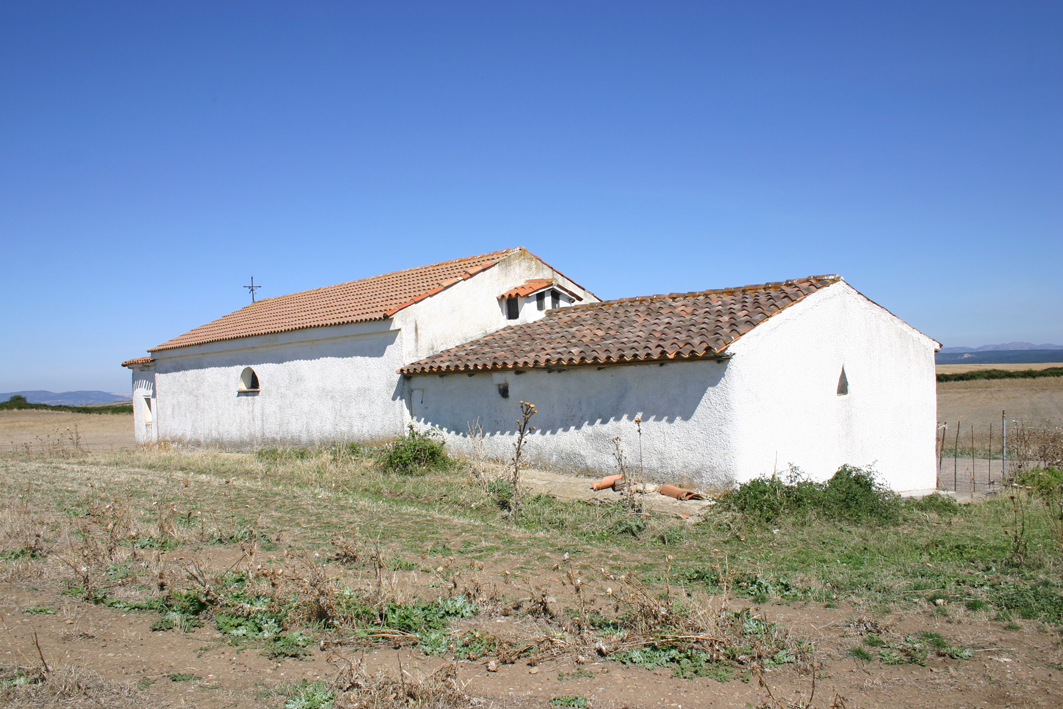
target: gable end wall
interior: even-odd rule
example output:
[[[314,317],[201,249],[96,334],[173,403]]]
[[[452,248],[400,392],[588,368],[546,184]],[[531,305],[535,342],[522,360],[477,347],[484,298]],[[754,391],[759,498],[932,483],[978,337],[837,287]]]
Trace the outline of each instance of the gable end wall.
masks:
[[[763,324],[731,346],[731,373],[735,393],[736,477],[742,481],[784,470],[792,463],[815,479],[826,479],[843,464],[873,465],[882,480],[895,490],[929,489],[936,487],[936,382],[933,356],[938,343],[915,330],[841,281],[812,295]],[[836,392],[844,365],[850,394],[840,397]]]

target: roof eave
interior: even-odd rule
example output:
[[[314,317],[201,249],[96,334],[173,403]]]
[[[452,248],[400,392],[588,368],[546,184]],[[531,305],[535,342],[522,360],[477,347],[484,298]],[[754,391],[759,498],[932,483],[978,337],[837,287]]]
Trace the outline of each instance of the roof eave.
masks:
[[[490,373],[541,370],[561,370],[581,368],[591,368],[600,369],[624,366],[631,366],[655,364],[661,365],[676,362],[701,361],[726,361],[734,356],[725,349],[721,351],[687,356],[675,354],[660,357],[624,359],[603,361],[599,360],[575,362],[551,362],[522,365],[492,365],[482,366],[476,365],[457,368],[451,367],[427,368],[413,371],[408,367],[399,368],[396,372],[406,377],[433,375]]]
[[[296,327],[283,328],[259,332],[252,334],[212,338],[184,344],[172,344],[164,343],[146,351],[150,353],[200,346],[220,342],[228,342],[237,340],[299,331],[325,327],[333,327],[368,322],[378,322],[390,319],[390,315],[384,313],[371,317],[364,317],[325,324],[318,324]]]

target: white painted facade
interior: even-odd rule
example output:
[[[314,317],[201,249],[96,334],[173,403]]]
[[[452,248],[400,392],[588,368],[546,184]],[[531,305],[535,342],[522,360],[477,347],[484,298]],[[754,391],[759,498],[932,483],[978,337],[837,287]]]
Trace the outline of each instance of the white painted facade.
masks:
[[[613,438],[619,436],[629,464],[637,466],[641,457],[648,477],[709,487],[745,481],[796,465],[815,479],[826,479],[843,464],[873,465],[883,480],[895,490],[922,490],[936,487],[935,457],[936,393],[934,354],[938,345],[841,281],[815,292],[752,330],[728,348],[723,361],[695,361],[516,372],[412,376],[408,383],[412,416],[419,425],[443,430],[451,447],[470,454],[469,425],[479,423],[488,455],[503,461],[512,455],[520,400],[533,402],[539,410],[532,423],[537,427],[525,449],[533,464],[570,470],[613,471]],[[839,379],[844,367],[849,391],[839,395]],[[499,394],[500,383],[508,384],[508,399]],[[642,438],[636,431],[635,417],[641,417]]]
[[[132,365],[136,438],[139,445],[163,441],[242,448],[270,445],[306,445],[353,441],[373,441],[401,435],[411,418],[400,367],[439,351],[479,337],[509,325],[536,320],[545,314],[537,309],[534,296],[522,299],[518,320],[507,320],[504,302],[497,296],[532,279],[550,279],[589,302],[597,298],[523,249],[501,258],[495,265],[423,299],[384,320],[298,330],[156,351],[150,364]],[[254,392],[241,383],[241,376],[249,366],[254,372],[260,387]],[[566,294],[562,308],[573,302]]]

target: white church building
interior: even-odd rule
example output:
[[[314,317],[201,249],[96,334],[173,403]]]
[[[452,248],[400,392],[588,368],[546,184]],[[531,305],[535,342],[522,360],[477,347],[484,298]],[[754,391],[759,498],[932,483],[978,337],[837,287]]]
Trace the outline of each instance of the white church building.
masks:
[[[492,458],[511,457],[522,400],[538,407],[526,450],[533,464],[567,471],[612,471],[617,436],[630,464],[643,466],[647,477],[710,486],[740,482],[795,465],[817,479],[829,477],[841,464],[871,465],[895,491],[935,488],[936,388],[934,354],[940,346],[852,288],[838,276],[819,276],[753,286],[604,301],[521,247],[431,265],[256,302],[149,350],[150,355],[122,363],[132,370],[137,443],[169,442],[237,448],[381,440],[400,436],[409,424],[442,432],[452,450],[472,453],[471,428],[482,432],[482,446]]]

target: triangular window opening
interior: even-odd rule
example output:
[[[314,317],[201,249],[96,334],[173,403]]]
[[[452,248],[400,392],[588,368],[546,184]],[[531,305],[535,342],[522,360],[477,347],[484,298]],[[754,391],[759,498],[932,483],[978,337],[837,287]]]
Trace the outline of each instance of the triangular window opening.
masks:
[[[837,396],[844,396],[849,394],[849,386],[845,370],[843,366],[839,379],[837,389]]]

